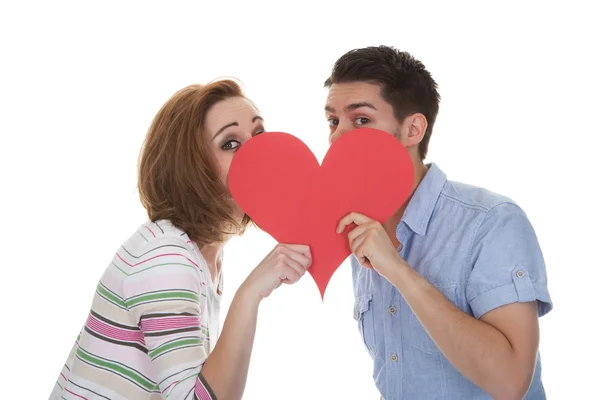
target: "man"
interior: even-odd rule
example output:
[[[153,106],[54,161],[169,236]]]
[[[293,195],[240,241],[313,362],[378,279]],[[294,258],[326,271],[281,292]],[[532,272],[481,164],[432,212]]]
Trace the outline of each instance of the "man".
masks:
[[[440,101],[436,83],[422,63],[407,53],[385,46],[355,49],[342,56],[335,64],[325,86],[329,91],[325,108],[330,127],[331,144],[346,132],[362,126],[388,131],[404,144],[413,161],[415,172],[415,186],[410,199],[383,225],[361,214],[353,213],[340,220],[338,233],[351,223],[358,225],[348,235],[353,254],[352,263],[355,304],[354,312],[364,343],[374,361],[374,379],[383,399],[545,399],[538,348],[539,338],[538,319],[552,309],[543,257],[534,231],[524,211],[510,199],[483,189],[448,180],[444,172],[434,163],[424,164]]]

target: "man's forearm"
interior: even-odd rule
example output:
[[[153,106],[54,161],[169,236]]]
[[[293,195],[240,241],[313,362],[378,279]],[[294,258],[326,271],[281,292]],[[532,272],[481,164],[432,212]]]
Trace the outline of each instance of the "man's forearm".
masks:
[[[241,399],[245,388],[249,365],[256,329],[258,311],[260,300],[257,296],[250,296],[244,292],[243,285],[236,294],[232,302],[221,333],[214,350],[209,356],[202,369],[202,375],[213,391],[218,400],[236,400]]]
[[[524,385],[522,377],[527,375],[522,368],[508,339],[496,328],[463,312],[458,308],[433,286],[403,261],[396,268],[392,268],[388,279],[401,293],[419,320],[446,358],[467,378],[497,399],[511,399],[521,394]]]

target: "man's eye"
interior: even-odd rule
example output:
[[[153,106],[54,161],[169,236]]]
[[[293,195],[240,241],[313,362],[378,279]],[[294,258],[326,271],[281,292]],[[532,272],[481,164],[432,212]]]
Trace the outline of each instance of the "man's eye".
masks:
[[[240,143],[236,140],[228,140],[222,145],[222,149],[225,150],[231,150],[235,149],[240,146]]]
[[[334,118],[331,118],[327,120],[330,126],[337,126],[339,124],[339,120]]]
[[[364,125],[370,122],[370,120],[368,118],[364,117],[359,117],[355,119],[355,123],[358,125]]]

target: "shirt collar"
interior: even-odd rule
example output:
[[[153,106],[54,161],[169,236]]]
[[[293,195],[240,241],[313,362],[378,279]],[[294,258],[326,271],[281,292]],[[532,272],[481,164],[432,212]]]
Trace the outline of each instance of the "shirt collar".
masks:
[[[415,191],[409,203],[397,228],[397,233],[403,221],[411,230],[420,235],[425,235],[428,225],[438,199],[444,186],[447,181],[447,176],[434,162],[426,165],[429,169]]]

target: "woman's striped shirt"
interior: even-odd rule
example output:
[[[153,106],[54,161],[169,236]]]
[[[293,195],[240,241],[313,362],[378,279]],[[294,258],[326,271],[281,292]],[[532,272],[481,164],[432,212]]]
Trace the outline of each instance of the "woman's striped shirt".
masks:
[[[88,318],[76,341],[51,394],[50,400],[76,400],[87,399],[134,400],[183,399],[214,400],[214,395],[202,377],[201,369],[216,341],[219,327],[219,307],[222,279],[215,290],[207,266],[198,248],[186,234],[167,221],[146,222],[119,249],[99,281]]]

